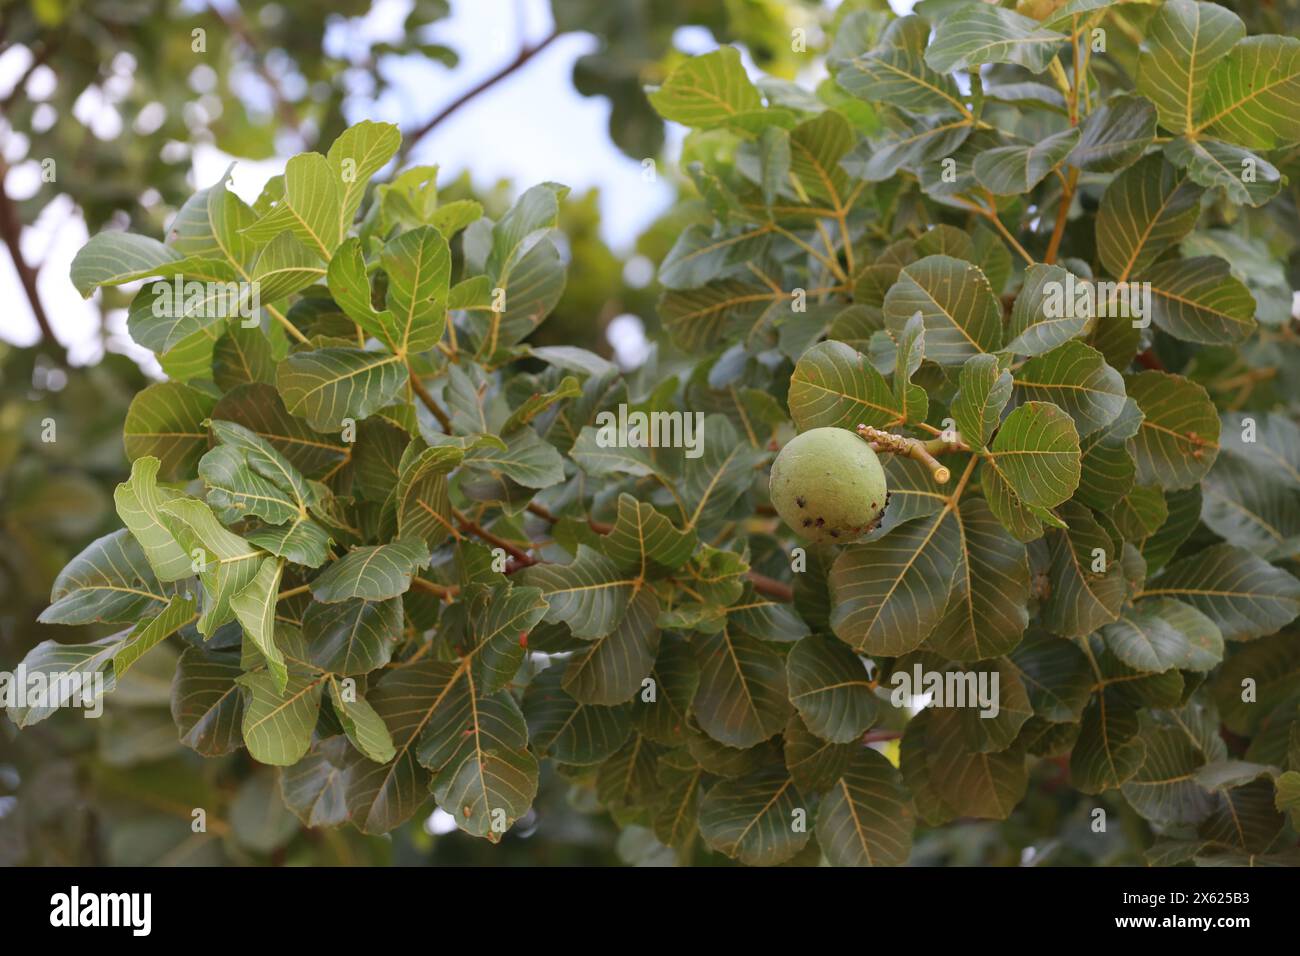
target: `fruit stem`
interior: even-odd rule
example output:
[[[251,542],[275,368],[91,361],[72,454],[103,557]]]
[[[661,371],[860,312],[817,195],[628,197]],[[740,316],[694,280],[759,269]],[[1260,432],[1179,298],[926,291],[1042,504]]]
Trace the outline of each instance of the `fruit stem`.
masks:
[[[878,453],[894,454],[913,459],[925,464],[938,484],[946,484],[951,478],[951,471],[936,459],[934,455],[970,449],[961,442],[951,442],[941,438],[924,441],[898,435],[869,426],[858,424],[856,431]]]

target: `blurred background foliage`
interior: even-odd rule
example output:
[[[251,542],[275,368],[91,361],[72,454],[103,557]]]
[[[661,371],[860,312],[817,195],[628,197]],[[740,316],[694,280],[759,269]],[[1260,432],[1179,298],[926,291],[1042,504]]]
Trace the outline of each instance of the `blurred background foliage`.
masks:
[[[161,237],[181,201],[200,185],[191,181],[194,147],[204,143],[246,160],[285,156],[329,141],[366,111],[356,107],[358,89],[372,103],[385,92],[391,58],[422,58],[455,67],[459,53],[431,38],[438,23],[456,14],[448,0],[408,0],[402,40],[329,51],[327,28],[368,13],[370,0],[0,0],[0,55],[22,48],[28,64],[10,92],[0,97],[0,185],[17,161],[52,159],[59,175],[19,201],[0,188],[0,236],[28,299],[17,307],[32,311],[43,335],[30,349],[0,345],[0,670],[9,671],[42,639],[74,640],[65,629],[35,624],[57,571],[89,541],[117,526],[111,489],[129,473],[120,438],[128,401],[150,378],[132,359],[112,352],[106,316],[125,307],[131,293],[113,289],[99,300],[106,355],[93,367],[70,367],[34,285],[42,264],[24,255],[22,236],[54,202],[71,203],[92,235],[108,225]],[[239,753],[207,760],[181,746],[169,710],[170,682],[179,648],[160,647],[122,680],[98,721],[69,710],[23,732],[0,719],[0,865],[184,864],[361,865],[665,863],[633,826],[622,833],[586,799],[590,790],[548,772],[533,811],[496,846],[461,834],[435,814],[383,838],[304,827],[279,800],[276,772]],[[629,158],[656,160],[656,173],[674,184],[678,200],[622,256],[602,238],[597,191],[570,193],[560,213],[570,266],[563,300],[533,341],[579,345],[612,356],[606,326],[620,314],[639,316],[665,370],[673,360],[659,336],[651,271],[689,224],[711,219],[685,168],[720,146],[708,133],[691,136],[675,158],[665,154],[665,127],[646,101],[644,85],[658,83],[687,54],[675,45],[681,27],[702,27],[719,43],[735,44],[770,77],[764,92],[781,96],[781,78],[825,76],[826,36],[852,10],[889,8],[883,0],[550,0],[555,33],[526,44],[484,83],[468,82],[454,109],[475,110],[474,95],[520,68],[556,37],[569,31],[593,35],[595,46],[572,66],[575,92],[609,101],[609,137]],[[1088,804],[1065,785],[1066,768],[1044,760],[1023,804],[1006,823],[977,822],[917,833],[914,863],[969,865],[1141,865],[1142,823],[1115,791],[1100,800],[1116,825],[1103,840],[1089,830]],[[1300,0],[1276,0],[1266,4],[1233,4],[1251,31],[1300,35]],[[477,190],[464,173],[438,183],[447,198],[476,198],[497,218],[518,191],[512,182]],[[448,111],[406,129],[403,157]],[[121,129],[97,129],[96,101],[113,105]],[[58,80],[35,98],[27,87],[45,66]],[[853,120],[867,130],[875,123],[868,106],[852,103]],[[206,808],[206,832],[193,832],[193,807]],[[512,0],[464,0],[498,4],[506,21],[517,11]],[[793,29],[806,30],[807,53],[792,51]],[[1292,175],[1290,200],[1273,205],[1294,215],[1297,182]],[[195,44],[203,44],[205,68],[195,75]],[[824,79],[818,96],[844,97]],[[727,862],[699,849],[701,865]],[[105,635],[80,631],[78,642]]]

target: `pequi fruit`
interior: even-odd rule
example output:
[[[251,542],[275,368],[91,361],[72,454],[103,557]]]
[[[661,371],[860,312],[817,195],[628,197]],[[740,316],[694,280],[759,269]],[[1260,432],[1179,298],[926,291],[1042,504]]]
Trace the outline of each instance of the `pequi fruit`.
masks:
[[[886,477],[875,451],[852,431],[834,427],[821,427],[802,433],[785,445],[771,467],[769,489],[772,502],[781,518],[798,533],[811,541],[844,543],[857,539],[877,526],[885,508],[887,495]]]

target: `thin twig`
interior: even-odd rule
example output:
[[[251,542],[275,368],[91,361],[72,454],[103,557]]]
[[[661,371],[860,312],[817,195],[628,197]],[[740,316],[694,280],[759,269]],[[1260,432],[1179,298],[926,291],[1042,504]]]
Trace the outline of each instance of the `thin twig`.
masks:
[[[424,405],[436,418],[445,432],[449,434],[453,431],[452,421],[447,414],[437,403],[433,396],[424,386],[414,368],[408,361],[409,379],[412,389]]]
[[[21,248],[23,225],[15,200],[6,192],[5,181],[9,167],[0,160],[0,236],[8,250],[47,349],[60,364],[67,365],[66,351],[55,335],[39,294],[37,279],[40,267],[32,265],[26,261]]]
[[[495,546],[504,549],[521,566],[531,566],[539,561],[510,541],[484,528],[457,509],[452,509],[453,516],[459,522],[462,531],[476,536]]]
[[[769,597],[788,603],[793,601],[793,591],[790,586],[751,569],[747,576],[756,591]],[[562,519],[537,503],[529,503],[526,510],[551,523],[556,523]],[[588,526],[598,534],[609,534],[613,529],[613,525],[588,518]]]
[[[924,441],[894,434],[859,423],[856,431],[875,451],[913,459],[925,464],[938,484],[946,484],[951,478],[951,471],[936,460],[935,455],[961,451],[970,451],[969,446],[959,441],[948,441],[942,438]]]
[[[465,92],[424,123],[403,134],[403,143],[398,155],[398,167],[402,165],[405,158],[419,141],[442,122],[468,102],[518,70],[553,42],[561,34],[557,31],[551,33],[536,44],[522,46],[514,59],[499,70]]]

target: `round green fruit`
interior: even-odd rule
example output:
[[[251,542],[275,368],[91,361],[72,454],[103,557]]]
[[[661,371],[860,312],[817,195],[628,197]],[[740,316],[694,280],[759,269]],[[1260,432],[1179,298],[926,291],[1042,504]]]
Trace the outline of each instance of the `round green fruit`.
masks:
[[[787,443],[778,455],[771,468],[769,489],[772,502],[781,518],[800,535],[812,541],[843,543],[855,540],[875,528],[883,515],[887,499],[886,477],[875,451],[853,432],[841,428],[823,427],[803,432]]]

